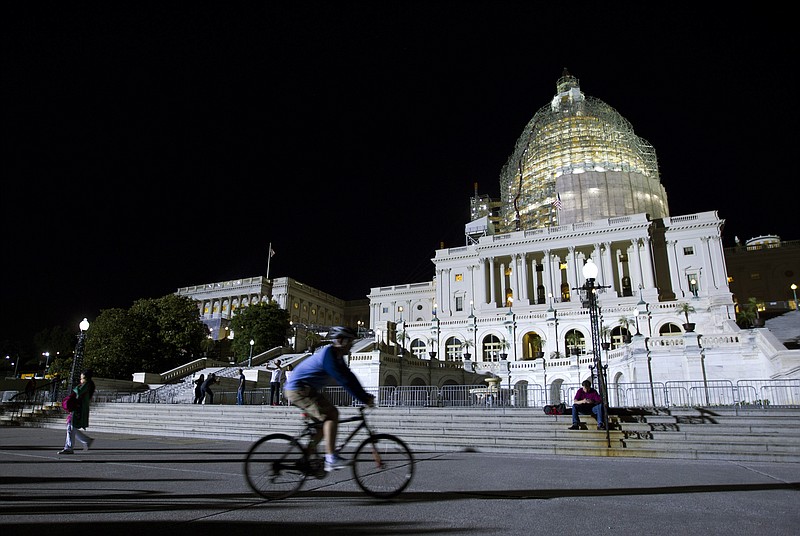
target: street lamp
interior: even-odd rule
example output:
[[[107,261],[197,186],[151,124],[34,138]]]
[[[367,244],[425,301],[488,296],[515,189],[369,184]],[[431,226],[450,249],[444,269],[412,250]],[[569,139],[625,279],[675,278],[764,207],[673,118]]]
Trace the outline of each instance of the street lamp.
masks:
[[[431,346],[435,348],[434,350],[429,352],[429,354],[432,359],[436,357],[439,344],[440,325],[438,317],[434,316],[431,326],[431,334],[432,338],[431,342]]]
[[[794,300],[795,310],[798,310],[798,306],[796,290],[797,290],[797,285],[793,283],[790,287],[793,292]]]
[[[253,349],[255,342],[252,338],[249,342],[250,346],[250,351],[248,363],[248,368],[251,368],[252,364],[252,359]]]
[[[42,375],[42,378],[44,378],[49,364],[49,360],[50,354],[49,352],[43,352],[42,354],[46,359],[45,364]]]
[[[470,302],[470,308],[471,312],[469,316],[470,326],[468,326],[468,330],[472,332],[473,336],[473,346],[475,354],[476,359],[475,360],[477,363],[478,359],[477,336],[477,319],[474,313],[474,305],[472,299]]]
[[[398,310],[400,314],[400,323],[403,323],[403,313],[404,309],[403,306],[399,306],[398,309]]]
[[[84,318],[79,324],[80,334],[79,334],[72,366],[70,378],[67,391],[71,393],[74,386],[80,383],[80,376],[84,354],[85,336],[89,326],[88,318]]]
[[[513,350],[513,356],[515,362],[517,359],[516,351],[515,330],[515,314],[512,309],[511,305],[514,299],[509,298],[509,310],[506,316],[506,320],[504,323],[509,333],[509,336]]]
[[[10,361],[10,355],[6,355],[6,360],[9,360],[9,367],[13,366],[14,368],[15,366],[14,374],[14,378],[16,378],[19,361],[19,357],[14,361]]]
[[[603,424],[605,428],[608,447],[610,447],[610,436],[608,428],[608,395],[605,376],[602,364],[600,348],[599,315],[596,293],[598,289],[609,288],[605,286],[596,285],[596,279],[598,272],[598,268],[591,258],[588,258],[584,264],[582,272],[585,279],[584,285],[578,289],[586,292],[590,316],[591,333],[594,367],[597,373],[603,407]]]

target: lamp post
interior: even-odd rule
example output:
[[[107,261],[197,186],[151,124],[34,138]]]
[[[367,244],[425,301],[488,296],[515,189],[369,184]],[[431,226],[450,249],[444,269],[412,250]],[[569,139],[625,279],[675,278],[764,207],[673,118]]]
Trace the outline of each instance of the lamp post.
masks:
[[[399,306],[398,309],[399,314],[400,312],[400,323],[404,322],[403,321],[403,313],[404,309],[403,306]]]
[[[80,382],[80,376],[84,354],[85,336],[89,326],[88,318],[84,318],[79,324],[80,334],[79,334],[72,366],[70,378],[67,391],[71,392],[74,386]]]
[[[49,361],[50,353],[48,352],[43,352],[42,354],[46,359],[44,367],[42,374],[42,378],[44,378],[46,373],[46,371],[49,365]]]
[[[471,311],[469,316],[470,324],[467,329],[472,332],[473,336],[473,346],[475,354],[476,359],[474,360],[477,362],[477,326],[477,319],[474,313],[474,305],[472,299],[470,302],[470,309]]]
[[[18,357],[15,361],[11,361],[11,359],[10,355],[6,355],[5,359],[8,360],[9,366],[10,367],[15,367],[14,374],[14,378],[16,378],[19,360],[19,358]]]
[[[252,359],[253,349],[255,342],[252,338],[249,342],[250,346],[250,350],[248,364],[248,368],[251,368],[252,364]]]
[[[432,335],[431,346],[435,349],[429,352],[431,358],[436,358],[437,352],[439,345],[439,340],[440,328],[439,321],[438,317],[434,316],[431,327],[431,337]]]
[[[597,372],[598,381],[603,407],[603,424],[605,428],[608,447],[610,447],[610,436],[608,428],[608,395],[605,376],[602,363],[600,349],[599,314],[596,293],[598,289],[610,288],[596,284],[596,279],[598,272],[598,268],[590,257],[585,263],[582,272],[585,279],[584,285],[578,289],[586,292],[590,316],[591,335],[592,341],[594,368]]]
[[[793,292],[794,300],[795,310],[798,310],[797,293],[796,294],[797,286],[797,285],[793,283],[790,287]]]

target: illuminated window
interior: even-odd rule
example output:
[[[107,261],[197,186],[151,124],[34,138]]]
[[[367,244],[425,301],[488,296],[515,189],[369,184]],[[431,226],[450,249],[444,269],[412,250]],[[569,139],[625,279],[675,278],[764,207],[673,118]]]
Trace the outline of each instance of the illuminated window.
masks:
[[[463,281],[463,274],[462,274],[458,273],[460,274],[455,274],[455,280],[456,282],[460,282]]]

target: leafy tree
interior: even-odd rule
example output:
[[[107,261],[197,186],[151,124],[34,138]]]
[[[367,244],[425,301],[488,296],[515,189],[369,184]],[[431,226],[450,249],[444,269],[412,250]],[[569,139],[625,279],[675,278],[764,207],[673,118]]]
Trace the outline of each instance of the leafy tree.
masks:
[[[753,327],[759,318],[758,307],[758,300],[751,296],[748,300],[747,304],[739,304],[739,310],[736,315],[736,320],[740,327],[746,328]]]
[[[143,366],[143,358],[150,350],[154,335],[147,325],[128,310],[120,308],[101,310],[97,318],[91,323],[86,335],[84,350],[83,368],[91,368],[96,377],[124,379],[130,380],[133,373],[147,371]]]
[[[279,346],[285,346],[287,341],[287,333],[290,329],[289,312],[283,309],[274,301],[260,303],[239,309],[231,320],[231,327],[234,331],[233,348],[234,356],[249,356],[251,339],[255,341],[252,351],[254,355]]]
[[[156,299],[144,299],[136,301],[131,308],[131,312],[139,321],[138,325],[155,333],[155,340],[145,339],[152,342],[152,347],[142,350],[151,350],[144,354],[144,370],[154,372],[168,370],[189,361],[193,356],[201,354],[202,344],[207,337],[207,330],[199,317],[196,302],[188,297],[172,294]]]
[[[134,372],[150,372],[157,373],[172,369],[190,360],[195,354],[199,355],[202,343],[206,337],[207,332],[198,314],[196,303],[191,298],[171,294],[157,299],[144,299],[136,301],[130,309],[103,309],[87,331],[83,366],[92,369],[97,377],[131,379]]]

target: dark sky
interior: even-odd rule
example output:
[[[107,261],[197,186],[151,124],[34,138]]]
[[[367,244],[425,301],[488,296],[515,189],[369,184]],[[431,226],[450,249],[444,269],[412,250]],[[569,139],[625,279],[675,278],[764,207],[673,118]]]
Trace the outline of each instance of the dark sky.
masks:
[[[482,193],[499,195],[499,174],[526,122],[552,98],[563,67],[580,79],[583,92],[615,107],[656,150],[672,216],[716,209],[725,220],[724,243],[770,233],[796,240],[797,196],[791,164],[796,155],[795,34],[788,17],[761,7],[705,13],[689,8],[634,3],[608,11],[587,3],[490,2],[302,2],[250,4],[143,4],[8,3],[4,8],[2,101],[4,138],[2,219],[7,238],[3,258],[5,288],[1,339],[21,339],[53,325],[74,326],[86,315],[90,321],[103,309],[130,306],[136,299],[160,297],[188,285],[266,274],[268,244],[273,243],[270,277],[288,276],[345,299],[365,298],[371,287],[432,280],[432,257],[439,244],[461,246],[474,182]]]

